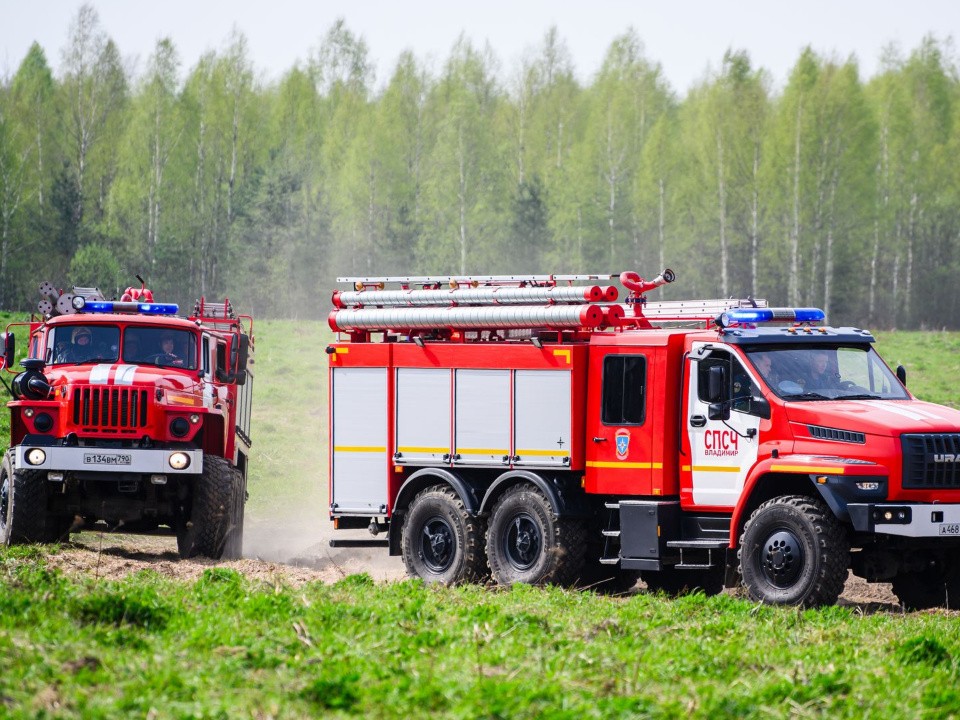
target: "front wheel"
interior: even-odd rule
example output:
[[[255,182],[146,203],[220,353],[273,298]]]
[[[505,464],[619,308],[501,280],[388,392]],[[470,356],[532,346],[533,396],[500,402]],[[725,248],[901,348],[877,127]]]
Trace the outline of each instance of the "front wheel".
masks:
[[[187,558],[202,555],[217,560],[237,559],[241,556],[243,525],[243,510],[245,499],[245,487],[243,475],[222,458],[205,456],[203,473],[194,487],[191,518],[177,533],[178,547],[181,557]]]
[[[3,457],[0,467],[0,542],[7,546],[22,544],[50,542],[57,540],[57,529],[52,522],[48,525],[48,521],[52,519],[47,511],[47,481],[42,471],[13,470],[12,454],[8,452]]]
[[[447,485],[436,485],[424,489],[414,498],[403,524],[401,546],[403,559],[408,572],[413,577],[418,577],[428,583],[451,585],[482,581],[487,573],[482,541],[483,535],[479,519],[469,513],[457,493]]]
[[[515,583],[571,585],[581,576],[587,544],[583,522],[577,519],[558,516],[549,499],[539,488],[529,484],[521,484],[508,489],[492,508],[487,537],[487,553],[492,576],[499,584],[510,585]]]
[[[813,607],[834,604],[843,589],[849,563],[849,542],[844,527],[820,500],[805,496],[783,496],[765,502],[754,511],[744,528],[739,555],[743,583],[751,599],[764,603]]]

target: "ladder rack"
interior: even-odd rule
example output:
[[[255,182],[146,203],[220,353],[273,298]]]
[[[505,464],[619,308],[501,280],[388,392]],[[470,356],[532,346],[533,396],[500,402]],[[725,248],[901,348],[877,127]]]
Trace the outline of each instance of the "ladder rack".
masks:
[[[487,285],[555,285],[560,282],[615,281],[620,274],[609,274],[568,274],[546,275],[492,275],[488,276],[472,275],[399,276],[338,277],[337,282],[351,285],[358,289],[365,287],[381,286],[389,284],[398,284],[404,287],[415,285],[447,285],[451,287]]]

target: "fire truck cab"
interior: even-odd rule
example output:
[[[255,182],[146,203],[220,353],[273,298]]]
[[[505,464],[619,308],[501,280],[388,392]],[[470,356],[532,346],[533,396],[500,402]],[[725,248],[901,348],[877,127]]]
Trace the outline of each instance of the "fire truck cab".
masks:
[[[769,308],[763,300],[647,302],[646,293],[674,279],[669,270],[650,282],[626,272],[618,277],[630,293],[625,304],[616,304],[617,288],[573,284],[616,276],[548,276],[473,278],[347,278],[355,289],[336,293],[329,321],[342,339],[330,345],[330,511],[335,527],[386,531],[390,553],[402,555],[409,572],[429,582],[493,581],[628,586],[641,577],[649,587],[674,593],[698,588],[709,594],[742,583],[751,597],[763,602],[809,606],[835,603],[850,570],[870,581],[890,582],[906,606],[920,608],[946,604],[960,589],[960,412],[914,399],[905,388],[905,371],[891,372],[872,347],[873,337],[864,329],[824,326],[822,310]],[[401,284],[401,290],[382,290],[387,281]]]
[[[113,531],[153,533],[165,527],[176,534],[181,556],[239,557],[241,553],[252,396],[252,318],[235,316],[230,304],[199,301],[191,318],[178,317],[175,304],[155,303],[149,289],[129,289],[120,301],[105,300],[96,288],[78,288],[62,294],[46,282],[41,287],[40,318],[21,324],[29,334],[28,356],[11,384],[11,442],[0,467],[0,537],[5,544],[63,541],[75,529],[101,527]],[[3,363],[11,373],[15,352],[14,334],[9,329],[3,336]]]

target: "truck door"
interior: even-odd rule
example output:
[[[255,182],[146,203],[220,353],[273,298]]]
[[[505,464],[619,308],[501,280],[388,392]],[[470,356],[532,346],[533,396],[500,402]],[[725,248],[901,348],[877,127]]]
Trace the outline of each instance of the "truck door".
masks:
[[[653,435],[656,424],[655,419],[647,410],[647,391],[652,379],[652,365],[647,354],[633,350],[592,348],[590,359],[590,378],[601,378],[599,383],[591,382],[588,394],[588,406],[585,489],[590,493],[644,495],[653,494],[653,472],[658,464],[654,462]]]
[[[757,380],[735,354],[723,348],[712,347],[705,343],[696,343],[688,357],[684,448],[685,458],[681,468],[682,500],[701,506],[733,508],[739,498],[747,474],[757,459],[760,417],[755,412],[754,396],[760,397]]]

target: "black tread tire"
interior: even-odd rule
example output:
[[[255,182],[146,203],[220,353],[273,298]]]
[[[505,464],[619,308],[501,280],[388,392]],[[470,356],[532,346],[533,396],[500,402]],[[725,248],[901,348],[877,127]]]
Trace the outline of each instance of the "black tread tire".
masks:
[[[488,522],[487,541],[487,555],[492,577],[499,584],[508,586],[517,583],[537,585],[552,584],[571,587],[582,576],[587,546],[587,535],[585,523],[581,519],[558,516],[548,497],[535,485],[523,483],[507,489],[494,505]],[[511,527],[522,517],[532,526],[542,539],[529,566],[521,566],[511,558],[507,549]]]
[[[47,482],[44,471],[13,470],[13,453],[6,452],[0,464],[0,506],[4,512],[0,512],[0,538],[5,546],[25,544],[53,542],[56,538],[56,530],[52,522],[48,528],[49,514],[47,510]]]
[[[778,497],[765,502],[756,509],[745,524],[738,554],[742,582],[752,600],[762,603],[814,607],[834,604],[842,591],[847,577],[850,558],[850,548],[846,530],[824,503],[817,498],[796,495]],[[774,584],[764,570],[762,556],[764,548],[777,532],[790,532],[798,543],[801,564],[796,571],[787,568],[786,572],[798,574],[794,580],[785,579],[781,585]]]
[[[426,488],[416,495],[410,505],[403,522],[401,542],[401,552],[408,574],[430,584],[455,585],[466,583],[482,582],[487,576],[486,561],[483,542],[483,525],[481,519],[469,513],[463,501],[451,487],[446,485],[435,485]],[[424,549],[424,534],[427,530],[428,524],[442,535],[443,543],[436,548],[436,554],[431,555],[432,549]]]
[[[242,544],[242,504],[245,499],[243,475],[222,458],[214,456],[204,456],[204,469],[194,488],[191,518],[177,533],[178,547],[181,557],[186,558],[202,555],[215,560],[235,559],[239,557],[238,536]],[[241,511],[238,517],[238,505]]]
[[[719,595],[724,589],[724,566],[719,566],[714,568],[685,570],[672,567],[668,567],[658,571],[645,571],[640,574],[641,578],[651,593],[661,592],[670,596],[678,596],[700,592],[707,596]]]
[[[960,608],[960,568],[955,564],[945,564],[941,559],[922,570],[898,573],[892,580],[892,589],[905,609],[914,611],[935,608],[944,608],[955,609]]]

